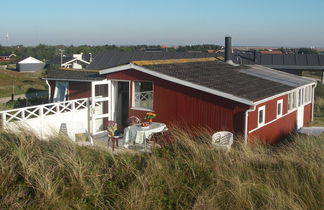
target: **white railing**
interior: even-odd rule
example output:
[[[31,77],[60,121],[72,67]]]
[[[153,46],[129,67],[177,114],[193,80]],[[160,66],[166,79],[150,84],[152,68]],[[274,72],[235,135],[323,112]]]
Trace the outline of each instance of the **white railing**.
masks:
[[[134,99],[136,103],[140,103],[144,101],[151,101],[153,98],[153,91],[145,91],[141,92],[135,92],[135,99]]]
[[[134,97],[135,107],[140,108],[152,108],[153,100],[153,91],[145,91],[141,92],[135,92]]]
[[[1,120],[2,122],[2,126],[4,126],[8,123],[13,122],[25,121],[25,120],[37,118],[54,115],[67,112],[70,112],[83,109],[89,108],[89,103],[90,99],[88,98],[83,98],[79,99],[66,101],[39,105],[27,107],[8,110],[2,111],[0,111]]]

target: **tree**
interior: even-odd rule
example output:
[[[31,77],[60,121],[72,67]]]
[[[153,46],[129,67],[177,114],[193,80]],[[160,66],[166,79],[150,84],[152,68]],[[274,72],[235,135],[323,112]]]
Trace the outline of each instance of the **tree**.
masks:
[[[318,51],[314,49],[310,48],[301,48],[298,50],[298,54],[318,54]]]

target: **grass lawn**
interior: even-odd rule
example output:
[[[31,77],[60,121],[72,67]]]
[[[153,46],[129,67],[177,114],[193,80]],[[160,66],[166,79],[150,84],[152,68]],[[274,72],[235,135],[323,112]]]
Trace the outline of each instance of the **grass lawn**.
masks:
[[[44,80],[41,79],[43,71],[39,72],[31,73],[23,73],[15,71],[9,70],[0,70],[0,98],[3,97],[7,97],[11,96],[12,92],[12,87],[14,83],[14,94],[16,95],[23,94],[27,92],[39,90],[46,90],[47,86]]]
[[[316,79],[319,79],[320,81],[321,77],[321,72],[317,71],[303,71],[302,76],[308,77]]]

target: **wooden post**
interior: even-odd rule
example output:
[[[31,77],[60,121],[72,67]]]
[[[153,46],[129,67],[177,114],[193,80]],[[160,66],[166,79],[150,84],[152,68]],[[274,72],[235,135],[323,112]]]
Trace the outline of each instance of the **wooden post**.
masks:
[[[324,71],[321,71],[321,83],[324,84]]]
[[[12,80],[12,90],[11,99],[13,102],[14,98],[14,80]]]
[[[6,117],[6,113],[2,113],[1,116],[1,122],[0,129],[3,129],[5,126]]]

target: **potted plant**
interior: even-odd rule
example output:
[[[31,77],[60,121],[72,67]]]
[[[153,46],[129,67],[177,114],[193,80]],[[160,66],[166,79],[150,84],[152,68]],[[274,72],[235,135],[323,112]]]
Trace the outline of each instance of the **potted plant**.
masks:
[[[147,112],[144,118],[146,120],[150,123],[152,123],[153,118],[157,117],[156,116],[156,114],[152,112],[148,112],[148,114]]]

